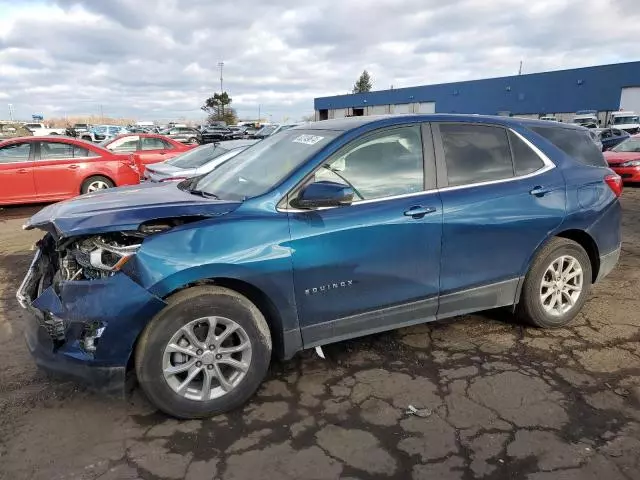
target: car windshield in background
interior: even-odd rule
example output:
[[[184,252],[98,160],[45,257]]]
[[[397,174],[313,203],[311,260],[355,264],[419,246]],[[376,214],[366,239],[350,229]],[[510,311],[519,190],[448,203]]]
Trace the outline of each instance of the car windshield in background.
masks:
[[[613,124],[618,124],[616,125],[625,124],[633,124],[640,123],[639,117],[637,116],[616,116],[615,118],[614,116]]]
[[[624,141],[611,149],[611,151],[618,152],[640,152],[640,138],[631,138],[625,141]]]
[[[272,134],[276,129],[278,127],[274,126],[266,126],[256,131],[256,135],[264,136],[268,136]]]
[[[178,168],[186,169],[199,167],[205,164],[221,155],[225,154],[228,150],[218,145],[212,144],[208,144],[192,149],[165,162],[165,163]]]
[[[271,136],[242,152],[216,169],[215,171],[199,180],[191,189],[207,193],[223,199],[242,200],[260,195],[267,192],[277,186],[302,164],[338,136],[342,132],[321,130],[288,130],[277,135]]]
[[[578,118],[580,119],[575,119],[574,118],[573,123],[581,125],[586,124],[590,124],[597,123],[597,120],[593,118]]]

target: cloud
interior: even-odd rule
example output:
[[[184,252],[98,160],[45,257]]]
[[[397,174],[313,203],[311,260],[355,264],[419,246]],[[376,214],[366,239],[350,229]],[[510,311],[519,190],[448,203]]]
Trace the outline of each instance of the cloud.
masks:
[[[16,113],[24,119],[37,112],[50,116],[98,113],[102,107],[105,114],[142,119],[203,118],[199,108],[206,97],[219,90],[218,61],[224,61],[223,81],[241,117],[255,117],[259,108],[276,120],[296,120],[313,110],[313,97],[347,93],[363,68],[371,71],[375,89],[379,89],[516,74],[521,59],[526,73],[640,59],[636,25],[640,14],[633,0],[491,0],[317,0],[309,3],[296,0],[134,0],[34,0],[17,2],[0,0],[0,100],[13,104]]]

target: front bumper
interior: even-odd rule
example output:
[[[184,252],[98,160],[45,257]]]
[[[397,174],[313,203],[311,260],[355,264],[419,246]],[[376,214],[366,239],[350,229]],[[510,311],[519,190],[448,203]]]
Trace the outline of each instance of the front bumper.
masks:
[[[25,331],[27,345],[38,366],[51,373],[78,381],[94,389],[114,394],[124,394],[126,368],[137,338],[149,320],[166,305],[164,301],[150,293],[121,272],[104,279],[60,282],[41,291],[40,279],[50,258],[39,249],[16,295],[20,305],[30,313]]]
[[[609,166],[613,171],[621,177],[624,183],[633,183],[640,182],[640,167],[623,167]]]

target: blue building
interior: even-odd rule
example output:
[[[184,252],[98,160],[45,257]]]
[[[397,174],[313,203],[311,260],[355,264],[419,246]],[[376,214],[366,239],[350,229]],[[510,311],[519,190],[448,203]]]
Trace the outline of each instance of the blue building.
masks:
[[[352,94],[315,98],[314,105],[317,120],[350,116],[396,113],[471,113],[495,115],[513,115],[537,118],[544,115],[552,115],[563,121],[569,121],[577,110],[596,110],[603,123],[607,121],[608,113],[622,109],[640,112],[640,62],[625,63],[496,78],[375,91],[359,94]]]

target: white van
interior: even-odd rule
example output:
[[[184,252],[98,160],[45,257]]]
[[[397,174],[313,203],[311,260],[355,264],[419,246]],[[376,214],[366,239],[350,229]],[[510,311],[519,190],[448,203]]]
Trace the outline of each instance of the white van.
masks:
[[[620,111],[618,112],[612,112],[609,124],[615,127],[626,131],[632,134],[638,133],[640,130],[640,120],[639,115],[632,111]]]

